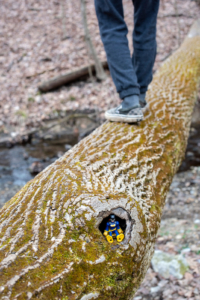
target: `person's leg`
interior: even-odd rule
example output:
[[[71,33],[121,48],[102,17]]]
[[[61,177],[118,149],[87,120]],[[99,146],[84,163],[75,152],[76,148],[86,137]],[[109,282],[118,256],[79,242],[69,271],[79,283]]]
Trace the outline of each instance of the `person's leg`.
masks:
[[[110,110],[105,113],[105,118],[112,121],[129,122],[131,123],[139,121],[143,119],[143,114],[139,102],[139,98],[140,90],[137,81],[137,77],[133,66],[129,48],[128,45],[128,41],[126,36],[128,31],[124,20],[122,0],[95,0],[95,5],[97,17],[98,19],[101,37],[103,42],[107,57],[109,68],[118,93],[123,101],[119,107]]]
[[[109,68],[118,93],[119,93],[121,99],[125,99],[123,98],[134,95],[139,95],[140,92],[138,83],[137,82],[137,78],[132,64],[130,52],[128,45],[128,41],[126,36],[128,31],[124,20],[122,0],[95,0],[95,5],[97,17],[98,19],[101,37],[106,51]]]
[[[157,44],[156,46],[156,29],[157,17],[159,6],[159,0],[132,0],[134,5],[134,22],[133,41],[134,53],[133,51],[132,61],[137,77],[138,83],[140,87],[140,93],[144,97],[140,97],[144,99],[146,98],[144,96],[152,79],[152,74],[153,66],[155,61]]]
[[[110,243],[114,242],[113,241],[112,233],[110,230],[108,234],[106,237],[107,241]]]
[[[114,232],[116,234],[116,238],[119,234],[117,230],[116,229]]]

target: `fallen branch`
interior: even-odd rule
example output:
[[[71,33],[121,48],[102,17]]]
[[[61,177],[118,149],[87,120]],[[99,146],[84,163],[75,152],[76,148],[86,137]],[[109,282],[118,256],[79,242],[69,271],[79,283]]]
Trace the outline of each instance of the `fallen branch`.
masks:
[[[104,300],[131,299],[145,275],[150,263],[165,201],[171,182],[183,159],[188,138],[192,112],[196,98],[200,74],[200,26],[194,27],[180,48],[163,64],[151,83],[147,96],[150,108],[141,124],[136,125],[106,122],[62,157],[39,174],[15,195],[0,211],[0,299],[44,299],[75,299],[84,300],[95,299]],[[107,218],[112,212],[116,215],[124,232],[125,238],[120,244],[109,244],[103,235]]]
[[[65,0],[61,0],[61,5],[62,15],[61,19],[62,17],[62,40],[66,40],[64,39],[68,38],[66,27],[67,23],[66,14],[66,4]]]
[[[80,79],[85,76],[88,76],[89,74],[89,67],[92,72],[96,71],[95,70],[95,66],[93,63],[92,65],[84,67],[78,69],[67,73],[62,75],[57,76],[49,80],[42,83],[38,86],[38,89],[42,92],[47,92],[60,87],[67,84],[75,81]],[[102,62],[103,67],[106,68],[108,67],[107,61],[103,61],[105,62]]]
[[[176,17],[177,25],[177,36],[178,46],[180,46],[181,42],[181,33],[180,22],[179,18],[178,14],[179,16],[178,7],[177,0],[174,0],[174,8]]]
[[[158,18],[163,19],[161,18],[175,17],[180,17],[193,18],[193,16],[189,15],[187,15],[180,13],[175,14],[177,13],[173,14],[168,14],[162,15],[158,15]]]
[[[36,77],[43,74],[47,72],[51,72],[55,70],[57,67],[52,67],[54,68],[46,69],[44,70],[33,74],[27,75],[26,74],[26,79],[29,79],[33,77]]]

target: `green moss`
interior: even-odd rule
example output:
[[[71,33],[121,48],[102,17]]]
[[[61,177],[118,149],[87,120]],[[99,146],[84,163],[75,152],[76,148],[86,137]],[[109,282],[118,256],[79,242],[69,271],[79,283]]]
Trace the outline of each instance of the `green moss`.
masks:
[[[155,211],[160,213],[161,212],[161,208],[156,204],[153,204],[150,209],[150,212],[154,212]]]
[[[26,112],[22,110],[18,110],[17,112],[16,110],[16,115],[20,116],[26,119],[27,117],[27,113]]]
[[[29,97],[28,100],[28,102],[33,102],[34,104],[35,100],[33,97]]]

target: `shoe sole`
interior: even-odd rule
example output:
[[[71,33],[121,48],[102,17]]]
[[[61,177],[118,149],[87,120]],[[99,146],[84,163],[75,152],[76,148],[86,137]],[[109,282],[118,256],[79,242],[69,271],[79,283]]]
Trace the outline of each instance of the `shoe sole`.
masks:
[[[131,123],[135,123],[139,122],[143,120],[143,116],[142,115],[138,116],[132,116],[120,115],[122,116],[112,114],[112,115],[106,112],[105,114],[105,118],[110,121],[118,122]]]

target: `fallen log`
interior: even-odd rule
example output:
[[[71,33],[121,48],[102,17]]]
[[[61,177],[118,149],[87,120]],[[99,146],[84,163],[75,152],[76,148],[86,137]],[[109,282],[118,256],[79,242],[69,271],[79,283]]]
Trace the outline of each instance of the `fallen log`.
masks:
[[[166,196],[173,177],[183,159],[188,137],[192,112],[195,102],[200,74],[200,26],[194,26],[189,35],[180,48],[166,61],[155,75],[148,92],[149,111],[145,115],[145,119],[138,125],[125,124],[106,122],[89,136],[83,140],[63,156],[28,183],[0,210],[0,299],[77,299],[82,300],[97,299],[101,300],[114,299],[132,299],[148,268],[154,251],[154,245]],[[120,243],[109,244],[103,235],[106,222],[111,213],[115,214],[125,235],[124,240]]]
[[[68,72],[68,73],[61,75],[59,75],[53,78],[39,84],[38,89],[39,91],[43,92],[47,92],[60,87],[67,84],[75,81],[80,79],[85,76],[89,76],[90,69],[93,74],[95,71],[95,64],[93,64],[88,66],[82,67],[76,70]],[[107,61],[103,61],[101,65],[105,68],[109,68],[108,67]]]

